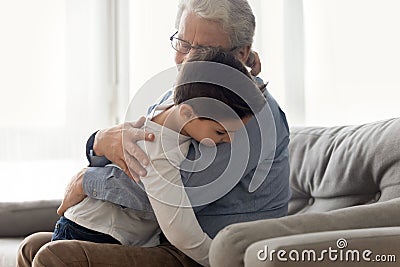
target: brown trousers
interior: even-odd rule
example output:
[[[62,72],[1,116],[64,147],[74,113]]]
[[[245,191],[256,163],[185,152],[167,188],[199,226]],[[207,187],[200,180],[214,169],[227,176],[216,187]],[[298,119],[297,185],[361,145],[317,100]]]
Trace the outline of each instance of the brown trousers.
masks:
[[[164,242],[160,245],[156,247],[145,248],[145,247],[126,246],[111,244],[103,244],[72,240],[66,240],[50,242],[52,233],[47,232],[33,234],[24,239],[19,248],[17,259],[17,267],[45,267],[83,266],[100,267],[110,266],[121,267],[129,266],[134,267],[153,267],[157,266],[174,267],[180,266],[185,267],[198,267],[200,265],[173,246],[169,242]]]

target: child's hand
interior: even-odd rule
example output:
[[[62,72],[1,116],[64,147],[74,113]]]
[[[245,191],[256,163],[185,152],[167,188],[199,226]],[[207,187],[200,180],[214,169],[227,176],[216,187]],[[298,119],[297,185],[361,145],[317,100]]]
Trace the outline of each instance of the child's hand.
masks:
[[[251,51],[248,58],[246,62],[246,67],[247,65],[250,69],[251,67],[251,73],[253,76],[257,76],[261,71],[261,62],[258,53],[254,51]]]

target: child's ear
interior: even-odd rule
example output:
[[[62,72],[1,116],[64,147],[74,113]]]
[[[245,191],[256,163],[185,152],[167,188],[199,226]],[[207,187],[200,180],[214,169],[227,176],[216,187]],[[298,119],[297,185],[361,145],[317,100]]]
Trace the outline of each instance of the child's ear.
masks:
[[[194,118],[195,116],[193,109],[190,105],[186,104],[181,104],[179,107],[179,114],[182,119],[186,121]]]

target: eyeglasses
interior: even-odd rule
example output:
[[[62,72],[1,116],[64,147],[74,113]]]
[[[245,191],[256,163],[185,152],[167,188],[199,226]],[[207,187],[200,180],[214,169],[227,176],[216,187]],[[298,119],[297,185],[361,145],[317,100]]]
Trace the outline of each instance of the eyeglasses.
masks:
[[[188,54],[192,48],[194,48],[190,43],[186,41],[176,37],[176,36],[178,33],[178,31],[177,31],[170,37],[171,45],[177,52],[184,54]]]
[[[173,48],[175,50],[180,53],[184,54],[188,54],[191,50],[192,49],[194,49],[202,47],[203,46],[192,46],[189,42],[176,37],[176,36],[178,33],[178,31],[177,31],[170,37],[171,45]],[[239,47],[234,47],[229,50],[228,51],[228,52],[232,52]]]

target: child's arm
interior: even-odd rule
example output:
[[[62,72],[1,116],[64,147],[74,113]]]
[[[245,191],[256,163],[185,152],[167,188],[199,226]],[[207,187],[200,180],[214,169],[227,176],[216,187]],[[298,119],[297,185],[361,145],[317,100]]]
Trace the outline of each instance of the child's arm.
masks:
[[[173,166],[169,161],[161,156],[160,158],[151,160],[153,168],[148,168],[148,175],[142,179],[145,188],[161,229],[169,241],[180,250],[193,259],[202,265],[209,266],[208,256],[211,240],[209,236],[203,231],[196,218],[187,195],[182,184],[180,173],[178,168]]]

